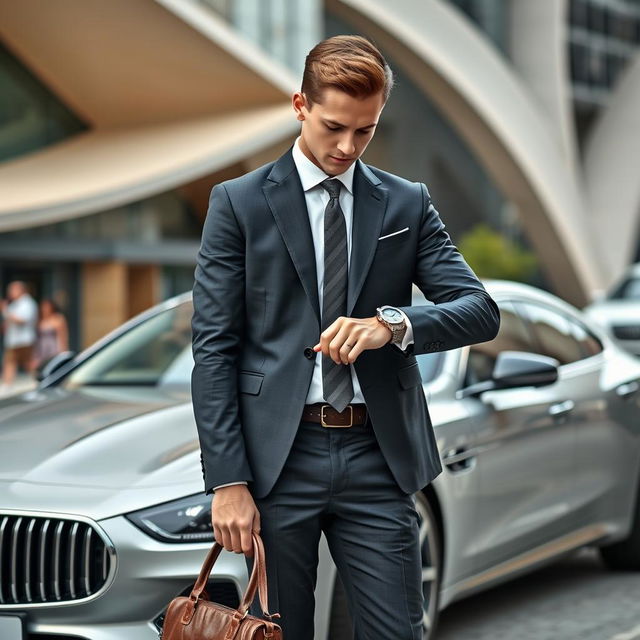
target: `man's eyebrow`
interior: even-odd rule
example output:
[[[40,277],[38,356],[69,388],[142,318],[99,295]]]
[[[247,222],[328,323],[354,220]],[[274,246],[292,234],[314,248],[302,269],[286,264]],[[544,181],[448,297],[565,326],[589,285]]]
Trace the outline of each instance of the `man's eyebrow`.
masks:
[[[330,119],[323,119],[324,123],[330,124],[337,127],[347,128],[346,125]],[[373,127],[377,125],[377,123],[371,123],[373,124],[366,125],[362,127],[359,127],[359,129],[367,129]]]

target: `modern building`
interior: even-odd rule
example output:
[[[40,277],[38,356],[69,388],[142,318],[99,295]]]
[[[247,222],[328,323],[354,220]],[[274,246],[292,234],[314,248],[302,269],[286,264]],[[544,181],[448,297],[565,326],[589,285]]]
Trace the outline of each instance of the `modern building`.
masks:
[[[398,81],[365,161],[427,184],[455,241],[481,222],[534,252],[540,268],[536,280],[579,306],[611,283],[638,254],[640,191],[635,133],[640,125],[640,0],[393,0],[66,0],[53,2],[0,0],[0,287],[17,278],[29,281],[37,297],[53,297],[62,305],[70,321],[74,348],[86,345],[140,309],[191,286],[196,251],[211,186],[274,158],[291,144],[298,128],[290,108],[290,93],[298,88],[304,55],[323,36],[358,32],[373,39],[388,57]]]

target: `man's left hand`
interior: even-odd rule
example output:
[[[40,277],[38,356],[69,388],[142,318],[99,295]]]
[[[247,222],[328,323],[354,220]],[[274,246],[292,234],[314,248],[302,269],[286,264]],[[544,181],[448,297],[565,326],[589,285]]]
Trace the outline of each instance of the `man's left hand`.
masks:
[[[326,329],[321,334],[319,343],[313,347],[316,352],[322,351],[323,355],[330,357],[337,364],[352,364],[365,349],[377,349],[390,342],[392,335],[391,330],[383,324],[375,317],[361,318],[339,317]]]

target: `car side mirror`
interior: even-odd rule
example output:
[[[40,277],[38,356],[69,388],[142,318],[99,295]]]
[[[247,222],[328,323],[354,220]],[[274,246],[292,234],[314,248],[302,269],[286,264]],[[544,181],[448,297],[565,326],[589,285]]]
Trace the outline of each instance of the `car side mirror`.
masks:
[[[536,387],[549,385],[557,382],[559,363],[556,359],[532,353],[515,351],[504,351],[499,353],[493,370],[491,379],[470,386],[458,392],[459,397],[478,396],[487,391],[532,386]]]
[[[36,378],[39,383],[48,377],[75,358],[76,353],[72,351],[64,351],[54,356],[42,364],[36,371]]]

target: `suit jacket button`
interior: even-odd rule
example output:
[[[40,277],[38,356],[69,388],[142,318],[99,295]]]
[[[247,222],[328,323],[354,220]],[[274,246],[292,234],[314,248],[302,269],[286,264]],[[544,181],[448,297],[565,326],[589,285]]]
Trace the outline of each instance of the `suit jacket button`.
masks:
[[[314,359],[316,355],[316,353],[313,349],[313,348],[308,347],[304,349],[304,353],[305,357],[310,360]]]

